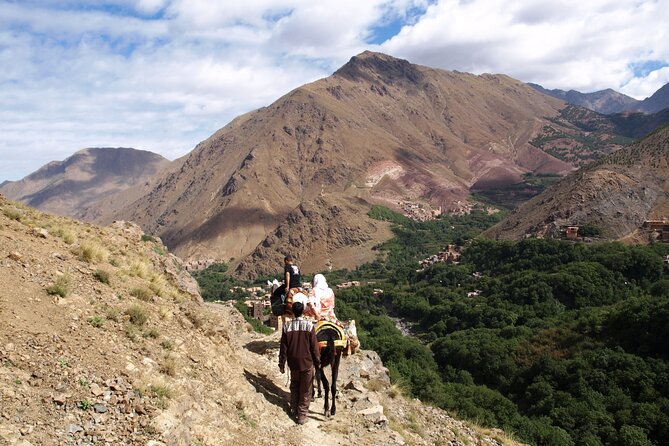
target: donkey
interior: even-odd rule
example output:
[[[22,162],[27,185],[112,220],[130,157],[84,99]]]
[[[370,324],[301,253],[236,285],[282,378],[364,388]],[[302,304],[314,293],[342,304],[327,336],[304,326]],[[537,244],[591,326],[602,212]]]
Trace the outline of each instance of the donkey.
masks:
[[[319,344],[320,352],[320,367],[316,371],[316,378],[318,390],[318,397],[321,397],[321,381],[323,382],[324,394],[324,413],[325,417],[335,416],[336,410],[336,399],[338,371],[342,354],[347,342],[345,333],[341,327],[331,322],[322,320],[317,323],[316,330],[316,336]],[[331,366],[331,388],[324,371],[324,367]],[[329,395],[330,389],[332,394],[332,403],[329,408]]]

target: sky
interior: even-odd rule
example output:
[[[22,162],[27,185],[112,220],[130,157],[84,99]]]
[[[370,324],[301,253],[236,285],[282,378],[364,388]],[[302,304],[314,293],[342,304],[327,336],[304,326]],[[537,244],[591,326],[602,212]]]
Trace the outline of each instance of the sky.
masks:
[[[365,50],[378,51],[433,67],[477,73],[502,73],[549,88],[572,89],[587,92],[610,88],[643,100],[669,81],[669,0],[170,0],[0,0],[0,180],[18,180],[52,160],[61,160],[86,147],[130,147],[157,152],[172,160],[183,155],[238,115],[269,104],[296,87],[331,74],[353,56]]]

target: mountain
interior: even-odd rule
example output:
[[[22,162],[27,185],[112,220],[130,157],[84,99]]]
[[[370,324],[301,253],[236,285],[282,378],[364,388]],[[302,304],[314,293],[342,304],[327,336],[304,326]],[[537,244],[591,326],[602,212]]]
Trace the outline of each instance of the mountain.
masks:
[[[643,100],[638,110],[648,113],[655,113],[665,109],[669,107],[669,83],[666,84],[658,90],[651,96]]]
[[[581,106],[600,113],[605,114],[619,113],[631,110],[635,110],[639,107],[640,101],[611,89],[607,89],[590,93],[582,93],[575,90],[566,91],[558,89],[547,89],[538,84],[528,83],[529,86],[546,95],[560,99],[573,105]]]
[[[580,106],[604,114],[609,114],[631,112],[641,112],[649,114],[657,113],[665,109],[669,108],[669,83],[665,85],[658,90],[651,96],[641,101],[628,96],[611,89],[602,90],[590,93],[584,93],[573,90],[566,91],[558,89],[547,89],[538,84],[528,83],[528,85],[540,92],[549,96],[560,99],[570,104]]]
[[[400,387],[390,385],[389,373],[374,351],[363,350],[343,358],[339,370],[336,417],[324,418],[322,397],[312,404],[306,426],[297,427],[287,411],[289,396],[286,378],[278,369],[279,332],[263,335],[253,332],[234,306],[202,302],[188,284],[192,279],[183,269],[182,261],[168,252],[159,240],[148,240],[138,226],[122,221],[105,228],[39,212],[0,197],[0,286],[4,290],[0,302],[0,389],[0,445],[110,444],[117,445],[236,445],[240,446],[316,444],[326,446],[353,443],[363,446],[394,444],[429,445],[439,443],[518,446],[498,430],[482,429],[403,395]]]
[[[105,218],[135,221],[151,233],[158,235],[177,253],[186,258],[233,259],[238,275],[249,277],[278,270],[284,254],[294,253],[305,271],[356,266],[375,257],[373,246],[391,236],[387,225],[366,217],[371,204],[382,204],[397,209],[408,206],[448,210],[458,209],[468,202],[472,190],[481,193],[510,185],[523,184],[530,175],[564,175],[578,167],[579,157],[559,159],[532,143],[547,125],[556,129],[572,149],[589,151],[592,140],[599,144],[592,159],[622,147],[613,135],[581,129],[565,120],[558,121],[564,102],[548,97],[509,76],[452,72],[417,65],[379,53],[366,52],[354,57],[330,77],[299,87],[270,105],[239,117],[200,144],[189,154],[174,164],[143,198]]]
[[[63,161],[53,161],[19,181],[3,183],[0,187],[0,192],[8,197],[39,209],[57,214],[82,218],[86,213],[85,209],[93,203],[102,201],[122,191],[130,191],[131,196],[128,200],[133,201],[147,191],[143,189],[151,177],[171,164],[168,160],[155,153],[128,148],[88,148],[77,152]],[[113,203],[119,207],[127,203]]]
[[[669,126],[665,126],[649,135],[644,139],[566,177],[557,184],[522,205],[501,222],[486,232],[486,236],[497,239],[519,239],[531,236],[561,237],[561,230],[568,225],[588,226],[597,230],[604,239],[619,239],[630,237],[640,241],[644,236],[640,228],[646,220],[669,219]]]

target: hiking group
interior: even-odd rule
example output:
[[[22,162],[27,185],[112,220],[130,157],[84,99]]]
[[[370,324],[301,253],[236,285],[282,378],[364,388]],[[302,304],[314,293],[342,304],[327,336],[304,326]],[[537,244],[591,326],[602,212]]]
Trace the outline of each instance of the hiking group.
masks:
[[[334,415],[336,408],[335,404],[336,382],[339,360],[344,347],[348,342],[343,325],[337,319],[334,312],[335,297],[324,276],[320,273],[314,276],[313,285],[308,294],[302,288],[301,277],[298,266],[294,264],[291,255],[284,258],[284,284],[273,291],[273,312],[282,316],[291,315],[292,319],[283,324],[279,355],[279,370],[285,374],[285,364],[290,370],[290,409],[298,424],[305,424],[313,393],[313,383],[315,377],[318,384],[318,396],[320,396],[321,379],[324,383],[325,395],[325,416]],[[322,369],[329,364],[332,369],[332,389],[330,389]],[[332,390],[332,408],[328,407],[328,395]]]

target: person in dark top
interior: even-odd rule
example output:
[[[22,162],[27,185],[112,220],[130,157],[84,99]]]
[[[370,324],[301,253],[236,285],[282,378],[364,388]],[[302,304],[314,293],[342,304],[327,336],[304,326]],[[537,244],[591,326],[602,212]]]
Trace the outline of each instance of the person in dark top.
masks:
[[[292,414],[297,417],[297,423],[302,424],[306,423],[311,397],[311,393],[314,375],[314,367],[320,367],[319,352],[314,323],[301,317],[304,309],[302,302],[296,302],[292,308],[295,319],[284,324],[280,343],[279,360],[279,370],[284,374],[286,361],[291,371],[291,381],[290,385],[291,399],[290,406]]]
[[[299,267],[293,263],[293,258],[289,255],[284,258],[284,280],[286,293],[291,289],[301,287],[301,278],[300,274]]]

